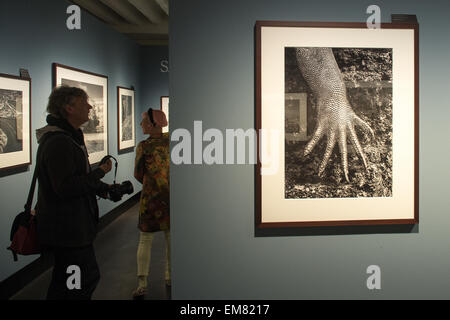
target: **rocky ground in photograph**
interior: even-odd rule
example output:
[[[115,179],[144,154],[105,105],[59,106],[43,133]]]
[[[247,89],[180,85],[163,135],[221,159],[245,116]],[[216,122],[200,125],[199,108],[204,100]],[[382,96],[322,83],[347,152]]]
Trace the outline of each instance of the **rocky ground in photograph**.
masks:
[[[326,136],[319,142],[311,154],[305,157],[303,155],[306,142],[292,143],[286,143],[285,148],[285,194],[286,198],[320,198],[343,197],[383,197],[392,196],[392,89],[390,84],[392,77],[392,55],[389,49],[333,49],[337,61],[348,89],[348,99],[355,113],[371,127],[375,134],[374,140],[356,126],[358,138],[365,154],[368,166],[367,171],[361,160],[354,151],[352,145],[348,142],[348,155],[349,177],[350,183],[346,182],[342,168],[339,149],[337,143],[322,178],[318,176],[318,170],[324,154],[326,145]],[[295,78],[295,69],[291,68],[293,74],[286,74],[286,88],[291,92],[298,92],[305,86],[304,80]],[[312,109],[315,114],[314,98],[309,92]]]

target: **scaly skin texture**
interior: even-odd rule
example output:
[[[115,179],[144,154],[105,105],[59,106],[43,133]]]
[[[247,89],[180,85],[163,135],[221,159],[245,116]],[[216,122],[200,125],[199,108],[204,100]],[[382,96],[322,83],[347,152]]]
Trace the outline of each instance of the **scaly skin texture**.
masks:
[[[348,102],[346,88],[331,48],[296,48],[296,56],[299,68],[305,80],[309,86],[317,100],[318,110],[316,127],[311,139],[305,147],[304,155],[307,156],[314,148],[324,135],[328,138],[325,153],[319,168],[319,176],[323,176],[324,171],[328,163],[336,142],[338,143],[341,156],[341,161],[346,181],[349,182],[348,174],[347,145],[347,135],[367,170],[367,161],[355,131],[355,124],[360,126],[374,138],[374,134],[369,125],[357,116]]]

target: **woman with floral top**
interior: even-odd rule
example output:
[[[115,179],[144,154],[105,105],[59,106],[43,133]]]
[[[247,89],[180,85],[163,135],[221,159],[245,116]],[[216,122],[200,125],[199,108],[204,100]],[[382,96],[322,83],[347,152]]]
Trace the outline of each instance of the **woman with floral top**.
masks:
[[[170,214],[169,179],[170,151],[169,153],[169,137],[168,133],[162,133],[162,128],[168,125],[164,111],[150,109],[142,114],[141,126],[144,134],[150,134],[149,138],[139,143],[137,147],[136,154],[134,176],[143,186],[140,199],[139,218],[138,227],[140,231],[140,236],[137,254],[137,265],[138,287],[133,293],[133,298],[138,298],[144,296],[147,292],[147,280],[149,272],[152,240],[155,232],[164,230],[166,242],[166,270],[165,275],[166,285],[171,286],[170,265]]]

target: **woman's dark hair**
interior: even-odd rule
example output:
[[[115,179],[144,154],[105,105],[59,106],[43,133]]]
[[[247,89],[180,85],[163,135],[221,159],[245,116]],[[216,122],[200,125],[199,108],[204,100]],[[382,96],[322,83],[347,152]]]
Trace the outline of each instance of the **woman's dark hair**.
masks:
[[[153,117],[153,109],[151,108],[149,108],[147,112],[149,117],[149,119],[152,125],[154,126],[156,125]]]
[[[87,93],[83,90],[79,88],[75,87],[71,87],[64,85],[54,88],[49,98],[47,108],[47,112],[52,115],[61,118],[67,118],[67,113],[64,107],[68,104],[71,104],[75,98],[80,97],[88,99]]]

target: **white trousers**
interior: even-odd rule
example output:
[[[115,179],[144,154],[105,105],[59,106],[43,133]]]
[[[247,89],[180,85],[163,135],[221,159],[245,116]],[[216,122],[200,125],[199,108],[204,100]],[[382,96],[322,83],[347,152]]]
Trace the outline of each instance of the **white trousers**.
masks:
[[[150,264],[151,256],[151,251],[154,234],[153,232],[140,232],[140,236],[138,248],[137,253],[137,275],[147,277],[149,273]],[[170,244],[170,230],[164,230],[166,246],[166,259],[165,280],[171,280],[171,273]]]

